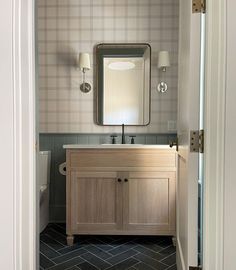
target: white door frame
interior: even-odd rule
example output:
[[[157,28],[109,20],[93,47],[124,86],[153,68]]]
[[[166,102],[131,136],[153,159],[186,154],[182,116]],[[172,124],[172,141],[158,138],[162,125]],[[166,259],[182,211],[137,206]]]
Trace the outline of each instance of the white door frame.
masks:
[[[14,215],[14,222],[15,234],[14,238],[15,254],[15,270],[35,270],[37,266],[37,262],[36,255],[37,251],[36,236],[36,175],[35,164],[36,156],[35,145],[36,141],[35,130],[35,58],[34,35],[35,30],[34,17],[34,1],[13,0],[12,10],[13,18],[13,64],[14,86],[14,189],[15,204]],[[225,77],[226,67],[225,63],[226,55],[226,40],[225,35],[226,31],[226,6],[225,1],[219,0],[207,0],[207,26],[206,71],[206,102],[205,106],[206,128],[205,166],[204,239],[204,270],[223,270],[223,216],[224,198],[223,194],[224,164],[224,134],[225,112]]]
[[[38,263],[37,249],[36,216],[36,139],[36,135],[35,128],[36,124],[35,109],[35,34],[35,1],[31,0],[12,0],[12,11],[13,25],[12,29],[13,49],[12,54],[13,74],[14,118],[14,228],[15,232],[14,239],[14,246],[15,250],[14,255],[14,270],[36,270]]]
[[[203,269],[208,270],[223,270],[223,255],[224,241],[223,229],[224,217],[223,213],[224,205],[224,169],[225,165],[224,161],[225,139],[225,105],[226,83],[226,1],[218,0],[207,0],[206,33],[206,80],[205,113],[205,167],[204,200],[204,229],[203,227],[204,234],[203,238],[204,242],[203,259],[204,260]]]

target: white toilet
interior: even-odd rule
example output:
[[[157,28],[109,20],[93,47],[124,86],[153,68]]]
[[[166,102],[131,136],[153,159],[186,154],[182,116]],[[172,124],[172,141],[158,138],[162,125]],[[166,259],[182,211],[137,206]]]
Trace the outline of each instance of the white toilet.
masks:
[[[40,232],[41,232],[45,229],[48,224],[49,220],[49,197],[50,173],[51,153],[51,151],[40,151],[39,154],[39,188],[40,192],[39,196],[40,200]]]

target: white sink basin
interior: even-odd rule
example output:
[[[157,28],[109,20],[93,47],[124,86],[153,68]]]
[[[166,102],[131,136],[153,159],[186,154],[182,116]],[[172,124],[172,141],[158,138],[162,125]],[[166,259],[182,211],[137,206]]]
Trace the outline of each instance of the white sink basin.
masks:
[[[91,149],[95,149],[118,148],[122,149],[125,148],[138,148],[161,149],[170,149],[169,145],[154,145],[136,144],[110,144],[86,145],[72,144],[74,145],[63,145],[63,148],[68,149],[86,149],[84,148]]]

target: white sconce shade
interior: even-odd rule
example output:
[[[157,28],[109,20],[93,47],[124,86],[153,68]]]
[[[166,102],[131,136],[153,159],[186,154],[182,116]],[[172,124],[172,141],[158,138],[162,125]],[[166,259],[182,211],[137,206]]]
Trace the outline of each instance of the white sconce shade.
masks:
[[[166,69],[166,67],[170,67],[170,61],[169,52],[167,51],[160,51],[158,57],[158,68],[163,70],[164,72]]]
[[[160,69],[163,73],[166,72],[166,68],[169,67],[170,67],[170,61],[169,52],[167,51],[160,51],[158,55],[158,69]],[[162,81],[160,81],[157,86],[157,88],[158,92],[163,93],[164,93],[168,90],[168,86],[166,82]]]
[[[81,85],[80,84],[80,89],[83,93],[87,93],[91,90],[91,86],[87,81],[86,83],[85,77],[85,73],[89,70],[91,69],[90,58],[89,54],[87,53],[79,53],[76,58],[76,66],[82,71],[83,77],[83,81]]]
[[[89,70],[91,69],[90,58],[89,54],[87,53],[80,53],[77,57],[77,66],[82,70]]]

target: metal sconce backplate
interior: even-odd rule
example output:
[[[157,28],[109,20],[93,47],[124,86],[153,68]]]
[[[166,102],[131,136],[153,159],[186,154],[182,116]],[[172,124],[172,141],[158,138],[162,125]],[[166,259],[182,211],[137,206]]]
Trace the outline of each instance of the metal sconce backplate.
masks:
[[[91,91],[91,85],[90,84],[85,82],[86,83],[82,83],[80,86],[80,90],[84,93],[87,93]]]
[[[164,82],[160,82],[157,87],[158,92],[163,93],[165,93],[167,91],[168,87],[166,83]]]

